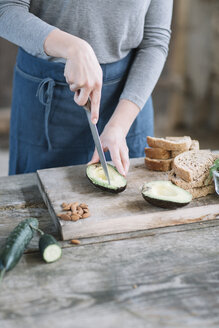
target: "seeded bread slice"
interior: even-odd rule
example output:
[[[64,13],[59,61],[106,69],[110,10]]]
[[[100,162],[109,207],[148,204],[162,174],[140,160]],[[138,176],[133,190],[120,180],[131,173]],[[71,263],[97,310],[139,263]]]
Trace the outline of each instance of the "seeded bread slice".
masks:
[[[147,148],[146,146],[145,151],[145,153],[148,158],[155,159],[170,159],[171,157],[171,151],[166,150],[161,148]]]
[[[212,194],[215,193],[215,189],[214,184],[210,184],[212,185],[205,186],[198,188],[194,188],[186,190],[191,193],[193,197],[193,199],[207,196],[208,194]]]
[[[173,150],[175,151],[171,151],[171,157],[174,158],[180,154],[184,152],[184,150],[182,151]]]
[[[145,157],[145,164],[147,168],[147,169],[157,171],[167,171],[171,170],[172,166],[172,159],[152,159]]]
[[[171,170],[170,174],[169,172],[168,178],[171,182],[180,187],[186,190],[194,188],[199,188],[205,186],[211,185],[213,182],[209,175],[209,171],[206,171],[198,180],[194,180],[190,182],[187,182],[180,178],[176,176],[174,170]]]
[[[192,140],[192,142],[189,150],[199,150],[200,148],[199,141],[197,140]]]
[[[147,138],[147,142],[150,147],[155,148],[162,148],[166,150],[171,150],[184,151],[189,150],[190,147],[192,142],[190,137],[189,136],[179,137],[175,137],[157,138],[148,136]]]
[[[190,182],[194,180],[197,180],[205,174],[213,164],[214,160],[218,157],[217,156],[210,152],[205,150],[194,150],[190,151],[184,152],[173,159],[173,168],[176,175],[187,182]]]
[[[192,140],[191,146],[190,146],[189,150],[199,150],[199,141],[197,140]],[[173,158],[177,156],[183,152],[185,151],[180,151],[174,150],[176,151],[171,151],[171,157]]]

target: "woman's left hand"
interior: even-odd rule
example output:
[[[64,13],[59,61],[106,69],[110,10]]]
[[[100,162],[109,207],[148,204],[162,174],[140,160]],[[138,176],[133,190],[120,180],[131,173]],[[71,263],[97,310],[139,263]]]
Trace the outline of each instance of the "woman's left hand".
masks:
[[[107,124],[103,132],[100,137],[101,142],[103,149],[104,152],[109,150],[111,157],[111,158],[113,162],[120,174],[124,176],[128,173],[129,167],[129,157],[128,153],[129,151],[126,142],[126,136],[122,130],[117,127],[109,126]],[[95,149],[93,156],[89,164],[91,164],[99,162],[99,156],[97,150]]]
[[[105,151],[109,150],[111,158],[119,173],[125,176],[128,172],[129,168],[129,152],[126,141],[126,137],[131,126],[134,120],[139,113],[139,109],[137,105],[130,101],[122,98],[117,106],[112,116],[107,124],[104,129],[100,137],[103,149]],[[96,163],[99,162],[99,157],[97,151],[95,149],[92,159],[88,164]]]

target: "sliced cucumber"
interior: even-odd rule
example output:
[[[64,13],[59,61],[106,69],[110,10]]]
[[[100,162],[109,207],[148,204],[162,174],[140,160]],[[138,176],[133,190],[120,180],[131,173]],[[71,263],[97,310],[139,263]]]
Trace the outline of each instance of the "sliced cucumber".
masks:
[[[39,241],[39,246],[40,252],[45,262],[50,263],[57,261],[61,256],[62,254],[62,250],[55,238],[51,235],[47,234],[42,234]]]

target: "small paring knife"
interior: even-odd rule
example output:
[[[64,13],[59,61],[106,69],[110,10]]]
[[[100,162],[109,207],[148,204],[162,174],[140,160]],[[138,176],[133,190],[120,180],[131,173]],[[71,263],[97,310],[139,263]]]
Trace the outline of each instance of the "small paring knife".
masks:
[[[88,99],[88,100],[84,107],[88,120],[92,135],[94,140],[95,146],[97,150],[100,160],[100,162],[101,164],[108,181],[108,184],[110,184],[110,180],[107,166],[105,157],[101,144],[99,134],[95,123],[94,125],[91,120],[91,102],[89,98]]]

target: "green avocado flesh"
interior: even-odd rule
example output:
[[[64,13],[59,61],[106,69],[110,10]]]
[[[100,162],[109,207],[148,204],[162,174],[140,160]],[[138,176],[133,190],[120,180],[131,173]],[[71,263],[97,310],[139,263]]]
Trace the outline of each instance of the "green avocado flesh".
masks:
[[[142,195],[145,200],[154,205],[159,207],[168,208],[172,208],[181,207],[186,205],[190,203],[192,199],[192,195],[190,193],[183,189],[173,184],[172,182],[168,181],[153,181],[151,182],[145,183],[142,187]]]
[[[97,187],[103,190],[111,192],[118,193],[124,191],[126,187],[127,183],[126,179],[117,171],[115,167],[109,164],[107,164],[110,180],[110,184],[108,184],[108,181],[101,164],[97,163],[99,164],[93,164],[88,166],[86,172],[86,174],[91,183]]]

